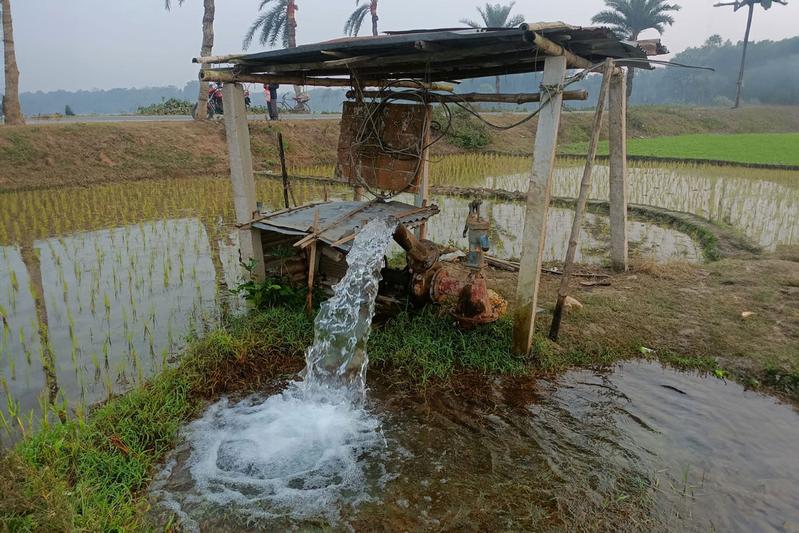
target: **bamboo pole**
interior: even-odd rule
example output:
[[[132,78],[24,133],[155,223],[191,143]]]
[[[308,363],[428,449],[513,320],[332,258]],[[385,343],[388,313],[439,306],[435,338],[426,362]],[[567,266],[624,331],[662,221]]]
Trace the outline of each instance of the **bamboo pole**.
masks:
[[[541,93],[500,94],[488,93],[467,93],[454,95],[440,94],[429,94],[423,95],[413,92],[391,91],[362,91],[362,98],[389,98],[395,100],[411,101],[418,102],[423,98],[426,103],[460,103],[464,102],[475,103],[496,103],[519,104],[539,102],[543,99]],[[563,100],[576,100],[583,101],[588,99],[588,90],[575,90],[573,91],[563,91]],[[356,92],[351,90],[346,93],[347,99],[354,99],[359,96]]]
[[[613,75],[614,64],[612,60],[607,60],[605,67],[592,127],[587,158],[582,178],[569,242],[564,264],[563,271],[549,336],[552,341],[557,341],[565,302],[568,295],[569,285],[574,267],[574,261],[582,227],[586,207],[591,188],[593,166],[595,160],[602,126],[605,104],[611,79]]]
[[[273,83],[331,87],[351,87],[355,82],[349,78],[313,77],[266,74],[236,74],[229,70],[203,70],[201,74],[202,81],[213,81],[225,83],[249,83],[264,84]],[[454,92],[455,85],[448,83],[432,83],[403,80],[391,80],[391,87],[422,89],[437,91]],[[364,87],[381,87],[387,84],[387,80],[359,80],[358,83]]]
[[[281,166],[283,189],[284,203],[287,210],[290,206],[289,199],[289,185],[284,146],[282,133],[278,133],[278,139],[279,155]]]
[[[308,290],[306,298],[306,311],[308,316],[311,317],[313,313],[313,290],[315,274],[317,249],[317,241],[315,238],[309,247],[308,282]],[[320,221],[319,211],[316,207],[314,214],[312,230],[316,233],[318,229]]]

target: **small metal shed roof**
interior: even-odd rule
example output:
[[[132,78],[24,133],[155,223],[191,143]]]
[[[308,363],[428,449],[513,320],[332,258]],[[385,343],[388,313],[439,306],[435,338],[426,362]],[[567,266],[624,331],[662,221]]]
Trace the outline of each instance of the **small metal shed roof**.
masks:
[[[306,77],[323,76],[357,76],[363,79],[394,79],[413,78],[432,82],[536,71],[542,71],[546,55],[535,45],[536,34],[593,63],[598,63],[607,58],[617,59],[622,66],[627,59],[632,66],[648,68],[646,52],[635,43],[622,41],[608,28],[570,26],[563,23],[524,24],[518,28],[448,29],[414,30],[388,33],[380,36],[345,38],[288,49],[219,57],[213,62],[233,64],[234,75],[265,74]]]
[[[367,222],[373,219],[393,217],[399,222],[409,227],[414,227],[440,212],[436,205],[420,208],[397,201],[386,202],[376,201],[369,202],[349,201],[339,201],[337,202],[315,203],[265,216],[253,222],[252,227],[265,231],[270,231],[288,235],[304,236],[311,235],[315,211],[319,212],[319,228],[323,230],[318,236],[319,240],[331,246],[350,235],[354,234]],[[338,249],[348,253],[352,245],[352,240],[334,245]]]

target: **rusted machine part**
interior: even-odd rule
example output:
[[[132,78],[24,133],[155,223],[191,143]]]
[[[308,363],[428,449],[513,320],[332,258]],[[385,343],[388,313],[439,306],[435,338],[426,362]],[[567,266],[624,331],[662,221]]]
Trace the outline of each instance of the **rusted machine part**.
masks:
[[[432,301],[439,304],[449,304],[454,306],[452,314],[463,329],[472,329],[478,325],[496,322],[507,307],[500,297],[496,294],[492,297],[487,287],[485,276],[481,270],[459,267],[455,265],[443,265],[433,277],[429,294]]]
[[[496,321],[507,307],[498,295],[491,296],[481,268],[476,265],[482,265],[482,258],[476,258],[475,267],[440,263],[438,246],[429,241],[420,241],[406,228],[400,224],[393,238],[408,252],[409,266],[413,275],[411,286],[411,293],[414,301],[421,303],[431,302],[453,306],[453,315],[463,329],[471,329],[480,324],[488,324]],[[477,229],[481,231],[483,222],[478,216],[471,221],[481,226]]]

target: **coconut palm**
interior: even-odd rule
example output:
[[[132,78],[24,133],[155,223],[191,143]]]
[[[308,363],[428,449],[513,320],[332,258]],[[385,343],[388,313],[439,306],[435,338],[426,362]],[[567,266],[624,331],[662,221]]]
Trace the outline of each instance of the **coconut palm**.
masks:
[[[519,26],[525,21],[525,17],[520,14],[515,15],[511,17],[510,14],[515,4],[513,1],[506,5],[486,3],[485,8],[476,7],[482,19],[482,24],[470,19],[461,19],[460,22],[474,28],[479,28],[483,27],[490,28],[509,28]],[[495,77],[496,92],[500,94],[501,84],[501,79],[499,75]]]
[[[204,4],[203,29],[203,35],[200,54],[202,56],[210,56],[213,48],[214,38],[215,0],[203,0]],[[195,120],[204,120],[208,118],[207,103],[207,93],[204,85],[200,78],[200,85],[195,115]],[[171,0],[165,0],[165,9],[171,10]],[[182,5],[185,0],[177,0],[178,5]]]
[[[372,36],[378,36],[378,23],[379,19],[378,12],[378,0],[369,0],[369,3],[360,4],[360,0],[356,0],[356,9],[350,16],[347,21],[344,28],[344,33],[351,36],[357,36],[367,13],[370,13],[372,24]]]
[[[592,22],[598,24],[604,24],[609,26],[623,37],[634,41],[638,40],[640,33],[648,29],[655,29],[659,34],[663,34],[666,26],[673,26],[674,20],[670,13],[681,10],[681,6],[668,3],[664,0],[605,0],[605,4],[609,9],[600,12],[592,18]],[[628,77],[627,93],[628,97],[632,94],[635,69],[630,69]]]
[[[260,0],[259,11],[263,11],[267,6],[271,4],[270,8],[258,16],[247,32],[243,41],[243,48],[247,50],[258,33],[258,42],[262,45],[274,46],[279,42],[284,48],[293,48],[297,47],[296,36],[297,23],[296,18],[297,5],[295,0]],[[305,104],[307,97],[300,86],[294,86],[295,98],[297,104],[295,109],[299,111],[307,111]]]
[[[266,46],[274,46],[278,43],[286,48],[296,48],[296,29],[297,25],[296,16],[297,6],[295,0],[260,0],[259,11],[263,11],[270,4],[269,9],[259,15],[246,33],[243,43],[243,48],[248,50],[257,33],[259,44]]]
[[[21,112],[19,97],[19,71],[16,61],[10,0],[0,0],[0,9],[2,12],[2,26],[4,50],[5,82],[5,90],[2,103],[2,108],[5,119],[5,124],[12,125],[20,125],[24,124],[24,118]]]
[[[745,70],[746,57],[753,17],[755,4],[760,4],[766,10],[770,9],[774,2],[787,6],[787,1],[783,0],[737,0],[733,2],[719,3],[714,7],[733,6],[735,11],[737,11],[744,6],[748,6],[748,15],[742,54],[740,70],[737,85],[736,98],[734,108],[739,108],[741,99],[743,86],[743,81]]]

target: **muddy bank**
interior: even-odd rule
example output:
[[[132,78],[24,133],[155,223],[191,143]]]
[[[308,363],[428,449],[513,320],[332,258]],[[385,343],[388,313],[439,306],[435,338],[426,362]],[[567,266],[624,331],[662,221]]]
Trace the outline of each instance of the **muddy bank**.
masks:
[[[227,150],[223,125],[219,122],[201,123],[148,122],[144,123],[72,124],[0,128],[0,191],[51,187],[65,185],[85,185],[110,181],[173,177],[226,176],[228,172]],[[628,129],[630,137],[647,137],[693,133],[780,132],[799,130],[799,107],[759,107],[734,111],[721,109],[656,108],[631,108]],[[339,128],[337,120],[284,121],[275,125],[260,121],[251,123],[252,143],[255,165],[258,170],[274,170],[279,166],[275,141],[278,130],[284,134],[289,161],[292,166],[309,166],[335,162]],[[531,152],[537,122],[533,120],[520,127],[505,131],[492,130],[492,141],[485,149],[511,153]],[[562,144],[587,140],[592,116],[588,112],[565,113],[559,136]],[[434,146],[434,153],[439,155],[461,152],[460,148],[443,141]],[[489,120],[500,126],[518,120],[518,116],[489,115]]]

